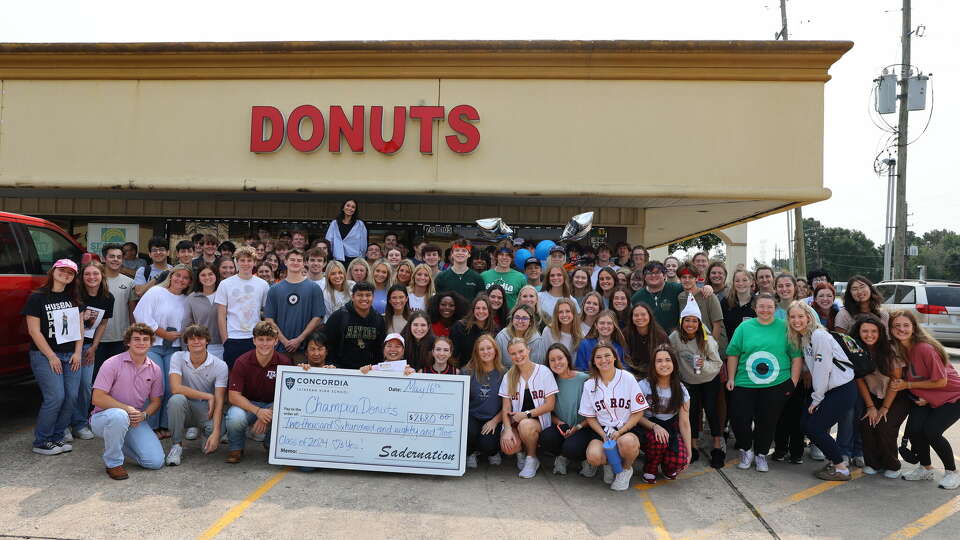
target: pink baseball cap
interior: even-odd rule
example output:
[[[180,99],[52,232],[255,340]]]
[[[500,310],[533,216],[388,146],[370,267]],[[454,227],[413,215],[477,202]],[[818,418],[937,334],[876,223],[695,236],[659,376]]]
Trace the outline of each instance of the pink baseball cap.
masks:
[[[399,340],[401,344],[401,345],[405,345],[405,342],[403,337],[398,333],[392,333],[387,335],[384,341],[384,343],[386,343],[392,340]]]
[[[76,274],[78,270],[77,264],[73,261],[69,259],[60,259],[53,264],[53,268],[66,268],[71,270]]]

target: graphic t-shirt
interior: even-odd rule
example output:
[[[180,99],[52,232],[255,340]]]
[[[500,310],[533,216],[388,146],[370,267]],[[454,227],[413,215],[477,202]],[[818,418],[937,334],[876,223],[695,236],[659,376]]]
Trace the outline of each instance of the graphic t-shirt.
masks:
[[[759,319],[748,319],[738,326],[727,348],[727,356],[739,356],[738,368],[735,377],[735,385],[739,387],[752,388],[763,388],[778,385],[789,379],[791,374],[792,358],[802,358],[802,352],[788,341],[786,331],[786,322],[777,318],[765,325],[760,323]]]
[[[666,412],[652,412],[655,410],[663,410],[668,407],[672,396],[672,389],[668,388],[657,387],[657,392],[658,404],[652,404],[652,390],[649,382],[646,378],[637,382],[640,389],[648,403],[652,406],[644,411],[645,418],[654,417],[660,420],[666,421],[675,416],[680,411]],[[680,386],[683,396],[683,403],[690,403],[690,396],[688,390],[682,383]]]
[[[226,339],[247,339],[252,338],[253,327],[260,321],[261,309],[265,304],[269,286],[266,281],[256,276],[245,280],[238,275],[234,275],[220,282],[213,301],[217,304],[226,306],[227,336],[220,336]]]
[[[506,294],[505,300],[507,305],[508,310],[512,309],[518,297],[521,288],[527,285],[526,275],[510,268],[507,272],[500,272],[495,269],[490,269],[481,274],[484,283],[485,289],[489,289],[493,285],[500,285],[504,290]]]
[[[487,421],[499,414],[502,408],[502,401],[498,392],[505,373],[494,370],[479,378],[475,373],[470,373],[470,385],[469,414],[471,418],[483,421]]]
[[[21,312],[25,316],[33,316],[39,319],[41,333],[45,338],[47,343],[54,352],[75,352],[75,342],[82,339],[82,329],[79,308],[67,293],[35,292],[29,296]],[[30,350],[35,351],[39,350],[32,341]]]
[[[276,322],[284,336],[289,339],[295,338],[302,333],[312,318],[323,318],[325,314],[325,305],[321,288],[314,281],[304,280],[298,283],[294,283],[284,280],[269,288],[263,317],[272,319]]]
[[[631,298],[631,304],[635,305],[640,302],[646,303],[653,309],[656,320],[667,333],[671,332],[678,324],[681,307],[678,298],[683,289],[679,283],[667,282],[659,292],[655,293],[651,293],[645,288],[638,290]]]
[[[84,308],[81,314],[84,333],[84,342],[87,344],[92,343],[95,334],[99,326],[108,322],[113,317],[114,299],[112,294],[108,293],[106,297],[93,297],[84,299]]]

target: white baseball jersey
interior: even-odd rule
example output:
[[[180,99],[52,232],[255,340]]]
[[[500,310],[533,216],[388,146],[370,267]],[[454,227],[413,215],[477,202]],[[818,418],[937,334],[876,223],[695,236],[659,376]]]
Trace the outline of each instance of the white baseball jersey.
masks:
[[[603,427],[619,428],[625,424],[632,413],[643,411],[649,407],[643,395],[635,378],[626,371],[618,369],[608,387],[599,379],[590,379],[584,383],[579,408],[579,414],[585,417],[595,417]]]
[[[547,397],[559,392],[554,375],[546,366],[534,363],[534,370],[528,381],[520,375],[517,385],[517,391],[512,395],[508,394],[509,382],[509,377],[504,374],[499,390],[499,396],[512,399],[512,412],[522,412],[525,391],[529,385],[530,392],[535,408],[542,406]],[[546,413],[539,416],[542,429],[549,429],[551,422],[551,413]]]

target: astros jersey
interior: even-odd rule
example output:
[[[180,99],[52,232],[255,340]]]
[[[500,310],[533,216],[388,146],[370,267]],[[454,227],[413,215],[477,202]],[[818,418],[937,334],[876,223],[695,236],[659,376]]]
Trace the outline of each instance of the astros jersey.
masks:
[[[599,379],[592,378],[585,382],[581,396],[579,412],[583,417],[595,417],[602,426],[618,428],[624,425],[632,413],[643,411],[649,407],[643,395],[635,378],[624,370],[617,369],[608,387]]]
[[[509,376],[504,374],[498,394],[502,397],[510,398],[512,403],[512,412],[522,412],[524,393],[529,383],[530,391],[535,407],[540,407],[548,396],[558,393],[558,387],[554,376],[550,369],[540,364],[534,364],[534,370],[528,382],[522,376],[518,378],[517,390],[513,395],[508,394],[509,384]],[[550,412],[538,416],[543,429],[549,428],[551,421]]]

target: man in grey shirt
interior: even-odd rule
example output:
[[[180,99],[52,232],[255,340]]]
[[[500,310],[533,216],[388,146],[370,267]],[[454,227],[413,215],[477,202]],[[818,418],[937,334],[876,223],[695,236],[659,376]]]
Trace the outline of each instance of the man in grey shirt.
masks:
[[[134,288],[133,279],[120,272],[123,265],[123,254],[122,245],[115,243],[103,245],[101,252],[104,261],[105,275],[109,290],[114,299],[113,315],[107,322],[106,328],[97,349],[93,377],[95,381],[101,365],[109,358],[125,352],[126,348],[123,339],[124,333],[131,323],[133,304],[131,300]]]

